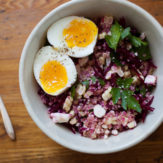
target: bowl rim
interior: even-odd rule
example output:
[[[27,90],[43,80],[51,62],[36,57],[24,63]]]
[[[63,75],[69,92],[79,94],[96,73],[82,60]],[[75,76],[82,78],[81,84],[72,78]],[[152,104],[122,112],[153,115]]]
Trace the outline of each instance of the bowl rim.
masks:
[[[129,142],[129,143],[115,149],[104,149],[98,150],[98,148],[97,148],[93,150],[87,149],[83,149],[79,147],[81,146],[75,146],[65,141],[66,142],[62,142],[58,137],[56,137],[49,132],[46,127],[44,127],[38,118],[35,114],[32,109],[32,107],[28,101],[28,98],[26,97],[24,81],[23,76],[23,69],[26,55],[26,51],[27,51],[31,41],[33,39],[34,35],[42,24],[46,22],[46,20],[58,11],[64,9],[62,8],[70,6],[73,4],[81,2],[88,1],[89,0],[73,0],[68,2],[67,2],[55,8],[42,18],[39,22],[34,28],[28,37],[26,41],[20,58],[19,67],[19,85],[22,98],[26,108],[29,114],[32,119],[41,130],[50,138],[59,144],[70,149],[80,152],[92,154],[103,154],[112,153],[124,150],[129,148],[139,143],[149,136],[152,133],[159,127],[163,120],[163,115],[161,116],[160,117],[155,124],[156,125],[152,125],[150,130],[147,131],[145,135],[139,137],[139,138]],[[160,34],[163,38],[163,32],[162,27],[156,19],[150,14],[142,8],[131,2],[126,0],[106,0],[104,1],[118,2],[119,4],[123,4],[136,10],[143,15],[150,21],[152,21],[156,28],[160,33]]]

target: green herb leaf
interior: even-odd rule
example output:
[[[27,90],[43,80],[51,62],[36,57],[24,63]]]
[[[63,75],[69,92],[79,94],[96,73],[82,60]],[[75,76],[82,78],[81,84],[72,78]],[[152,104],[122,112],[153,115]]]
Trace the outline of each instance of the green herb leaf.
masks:
[[[148,43],[143,41],[138,37],[131,35],[130,36],[130,40],[133,46],[137,48],[143,46],[147,46],[148,44]]]
[[[137,93],[140,93],[140,91],[139,87],[136,87],[135,90]]]
[[[122,40],[129,36],[130,35],[130,31],[131,29],[132,28],[129,27],[125,28],[121,34],[121,38]]]
[[[74,98],[75,96],[76,91],[75,88],[76,90],[76,85],[74,84],[71,88],[71,97]]]
[[[133,81],[133,79],[131,78],[121,79],[123,78],[118,78],[117,81],[117,85],[121,87],[122,88],[124,88],[128,89],[131,85]]]
[[[120,26],[118,22],[115,22],[114,26],[113,24],[112,26],[110,32],[111,30],[111,36],[107,35],[105,38],[106,41],[110,48],[111,48],[115,50],[116,50],[121,36],[122,27]]]
[[[135,110],[140,113],[142,109],[141,109],[140,105],[133,95],[133,92],[129,90],[123,90],[122,95],[122,107],[126,110],[128,109],[126,108]]]
[[[138,54],[139,59],[143,60],[144,61],[151,59],[151,56],[149,46],[142,46],[139,48],[135,50],[139,53]]]
[[[82,80],[82,84],[86,86],[86,89],[88,89],[89,85],[89,81],[87,80],[83,81]]]
[[[96,83],[96,79],[97,80],[95,76],[92,76],[91,79],[93,83]]]
[[[122,101],[122,108],[123,106],[124,110],[131,109],[135,110],[140,113],[141,112],[141,108],[139,103],[134,96],[133,97],[134,92],[128,89],[130,87],[133,80],[132,78],[125,78],[127,79],[118,78],[117,81],[117,85],[121,88],[112,88],[112,91],[111,91],[113,103],[116,104],[121,97]]]
[[[125,109],[123,110],[127,110],[127,104],[128,94],[127,90],[123,90],[122,95],[122,107]]]
[[[98,78],[98,80],[101,86],[104,86],[105,85],[105,81],[102,79]]]
[[[129,96],[127,101],[128,105],[128,108],[131,109],[135,110],[140,113],[141,113],[142,110],[140,105],[136,99],[135,97],[131,96]]]
[[[122,63],[121,65],[119,58],[118,60],[118,56],[117,53],[110,53],[111,61],[113,62],[118,66],[122,66]]]
[[[111,92],[113,101],[114,105],[115,104],[117,103],[121,96],[121,89],[119,88],[112,88]]]
[[[145,87],[141,87],[143,88],[140,88],[140,94],[144,95],[142,96],[144,97],[146,93],[146,91]]]
[[[125,79],[124,80],[124,88],[128,89],[131,85],[133,81],[133,78],[127,78]]]
[[[118,78],[116,82],[118,86],[122,87],[123,83],[123,79],[122,78]]]
[[[126,91],[128,96],[131,96],[135,93],[133,91],[129,90],[124,90]]]

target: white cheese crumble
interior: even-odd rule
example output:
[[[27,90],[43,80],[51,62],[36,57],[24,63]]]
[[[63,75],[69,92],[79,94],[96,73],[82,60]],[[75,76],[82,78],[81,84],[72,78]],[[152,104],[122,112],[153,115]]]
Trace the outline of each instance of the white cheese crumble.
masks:
[[[133,121],[127,124],[128,128],[133,128],[137,126],[135,125],[137,125],[135,121]]]
[[[64,123],[68,122],[71,116],[69,115],[71,114],[59,113],[51,113],[50,116],[51,116],[54,123]]]
[[[145,79],[144,83],[147,84],[155,85],[156,83],[157,77],[153,75],[147,75]]]
[[[95,104],[93,111],[94,111],[94,115],[99,118],[102,118],[106,113],[106,111],[101,105],[97,104],[96,106]]]

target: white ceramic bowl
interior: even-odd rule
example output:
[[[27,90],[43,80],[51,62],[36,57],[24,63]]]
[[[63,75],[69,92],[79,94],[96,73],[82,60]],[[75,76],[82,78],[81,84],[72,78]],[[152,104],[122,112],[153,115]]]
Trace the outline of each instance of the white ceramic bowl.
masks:
[[[162,110],[163,102],[163,43],[163,33],[162,28],[160,25],[151,15],[141,8],[130,2],[122,0],[75,0],[64,4],[58,7],[52,11],[41,20],[34,29],[28,38],[24,47],[21,58],[20,62],[19,73],[19,79],[21,92],[23,100],[28,111],[30,115],[35,122],[42,131],[52,139],[62,145],[71,149],[82,152],[89,153],[99,154],[106,153],[110,153],[126,149],[138,143],[144,139],[150,134],[162,123],[163,115],[163,108]],[[88,138],[82,137],[78,134],[74,134],[65,128],[61,126],[53,124],[49,117],[47,113],[47,108],[43,104],[40,99],[37,93],[37,85],[35,80],[33,74],[32,68],[35,55],[38,50],[43,46],[45,42],[46,34],[48,27],[57,20],[63,17],[71,15],[79,15],[89,17],[97,17],[105,15],[109,15],[108,14],[116,17],[120,17],[124,16],[130,23],[138,28],[141,32],[145,32],[150,43],[150,46],[153,57],[155,63],[158,67],[156,74],[158,77],[158,84],[156,89],[154,93],[155,97],[153,107],[156,108],[154,112],[147,116],[146,122],[140,124],[133,130],[121,133],[117,136],[112,136],[106,140],[92,140]]]

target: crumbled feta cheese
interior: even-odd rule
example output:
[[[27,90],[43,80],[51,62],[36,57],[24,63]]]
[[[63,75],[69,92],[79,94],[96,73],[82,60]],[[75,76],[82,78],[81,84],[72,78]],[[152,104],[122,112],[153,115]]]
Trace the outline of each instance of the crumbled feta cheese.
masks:
[[[96,139],[97,136],[96,133],[93,133],[90,135],[92,139]]]
[[[108,128],[107,125],[104,124],[103,123],[102,128],[107,129]]]
[[[76,123],[75,127],[76,126],[79,127],[80,125],[80,123]]]
[[[132,84],[136,84],[136,85],[140,83],[140,81],[138,77],[137,76],[133,76],[132,78],[133,80]]]
[[[118,135],[118,130],[113,130],[111,131],[112,135],[116,135],[114,136]]]
[[[124,74],[124,78],[126,78],[130,77],[131,73],[130,71],[125,71]]]
[[[108,71],[105,77],[105,79],[109,80],[110,79],[112,74],[114,73],[110,70],[111,71]]]
[[[69,113],[72,118],[75,114],[74,110],[71,110]]]
[[[129,119],[125,117],[122,123],[123,126],[127,126],[128,120]]]
[[[110,56],[106,58],[106,63],[105,67],[107,67],[111,64],[111,60]]]
[[[121,68],[121,67],[118,67],[117,72],[116,73],[121,77],[125,76],[124,75],[124,73]]]
[[[93,111],[94,111],[94,115],[99,118],[102,118],[106,113],[106,111],[101,105],[97,104],[96,106],[95,104]]]
[[[138,53],[136,51],[134,54],[136,55],[134,56],[138,56]]]
[[[81,96],[85,93],[86,89],[86,86],[81,84],[78,84],[77,89],[76,87],[76,91],[77,95]]]
[[[86,116],[85,115],[85,112],[81,111],[79,111],[79,115],[82,117]]]
[[[88,91],[86,93],[85,91],[84,98],[89,98],[93,93],[94,92]]]
[[[112,74],[118,73],[117,74],[121,77],[125,76],[124,75],[124,72],[122,70],[120,66],[112,66],[110,71],[108,71],[105,77],[105,79],[110,79]]]
[[[50,116],[51,116],[54,123],[64,123],[68,122],[71,116],[69,115],[71,114],[59,113],[51,113]]]
[[[110,132],[109,130],[105,130],[105,134],[107,135],[111,133]]]
[[[132,128],[136,127],[137,123],[136,125],[136,121],[133,121],[127,124],[128,128]]]
[[[140,39],[143,40],[147,37],[146,36],[144,32],[142,34],[141,32]]]
[[[117,118],[115,117],[109,117],[106,122],[107,125],[113,124],[114,125],[118,124],[117,123]]]
[[[153,75],[147,75],[144,82],[146,84],[152,85],[156,85],[157,77]]]
[[[104,139],[107,139],[109,137],[106,135],[104,135]]]
[[[77,123],[77,120],[75,116],[74,119],[73,117],[70,121],[70,124],[73,125]]]
[[[106,57],[102,56],[100,57],[99,58],[99,63],[102,67],[105,63],[105,58]]]
[[[123,77],[124,74],[120,66],[112,66],[111,69],[114,73],[116,73],[121,77]]]
[[[137,71],[140,75],[140,77],[143,81],[144,79],[144,77],[141,72],[137,69]]]
[[[98,134],[100,134],[100,132],[101,132],[99,128],[94,130],[96,131],[95,132]]]
[[[70,109],[72,104],[73,98],[70,96],[68,96],[65,101],[63,107],[63,109],[67,112],[69,112]]]
[[[99,34],[98,37],[99,41],[101,39],[104,39],[107,34],[106,32],[103,32]]]
[[[102,97],[104,101],[108,101],[112,96],[110,92],[111,92],[112,87],[110,86],[102,95]]]

